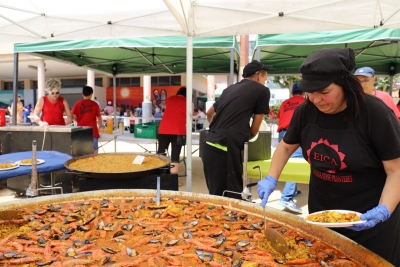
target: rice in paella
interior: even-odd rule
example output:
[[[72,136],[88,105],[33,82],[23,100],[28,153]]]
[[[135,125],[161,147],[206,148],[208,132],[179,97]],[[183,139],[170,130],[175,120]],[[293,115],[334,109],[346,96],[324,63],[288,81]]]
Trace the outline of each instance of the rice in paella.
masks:
[[[151,155],[146,155],[144,159],[142,164],[133,164],[134,159],[138,156],[135,154],[108,154],[100,155],[102,154],[91,157],[88,157],[80,159],[70,163],[69,167],[75,170],[87,172],[112,173],[132,172],[149,170],[159,168],[164,166],[169,163],[157,156]]]

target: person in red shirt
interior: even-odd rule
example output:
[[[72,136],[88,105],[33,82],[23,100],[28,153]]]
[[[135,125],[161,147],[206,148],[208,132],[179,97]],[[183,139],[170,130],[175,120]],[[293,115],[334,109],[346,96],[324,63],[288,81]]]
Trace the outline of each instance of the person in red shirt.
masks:
[[[166,155],[166,151],[171,143],[171,165],[175,165],[171,169],[171,173],[178,173],[179,167],[179,158],[181,151],[182,145],[177,144],[177,140],[178,136],[186,135],[186,87],[181,87],[178,91],[176,95],[168,98],[165,102],[165,111],[162,118],[159,128],[158,133],[158,140],[159,144],[158,149],[158,154]],[[192,111],[193,113],[193,106]]]
[[[283,138],[286,133],[295,110],[299,105],[305,101],[304,92],[299,89],[296,82],[292,88],[292,97],[282,102],[277,115],[278,123],[278,137],[279,143]],[[286,182],[284,189],[283,189],[281,198],[279,204],[292,211],[298,213],[302,213],[302,209],[297,206],[293,200],[293,197],[300,194],[300,191],[297,191],[297,184],[293,182]],[[291,156],[291,158],[302,158],[303,156],[300,146]]]
[[[275,113],[274,115],[275,111],[274,107],[272,107],[269,112],[270,116],[270,119],[271,121],[275,119]]]
[[[72,121],[72,115],[68,103],[64,98],[60,96],[61,83],[58,80],[51,79],[46,82],[45,89],[47,92],[49,94],[40,98],[35,107],[33,114],[33,119],[38,126],[61,125],[70,124]],[[64,111],[67,116],[67,120],[64,120]]]
[[[99,129],[103,128],[101,115],[100,114],[100,107],[95,101],[91,100],[93,93],[92,87],[84,86],[82,90],[82,95],[84,99],[76,102],[73,108],[72,112],[74,119],[77,123],[77,126],[89,126],[93,127],[93,140],[94,154],[98,154],[98,138],[100,137],[98,128]]]

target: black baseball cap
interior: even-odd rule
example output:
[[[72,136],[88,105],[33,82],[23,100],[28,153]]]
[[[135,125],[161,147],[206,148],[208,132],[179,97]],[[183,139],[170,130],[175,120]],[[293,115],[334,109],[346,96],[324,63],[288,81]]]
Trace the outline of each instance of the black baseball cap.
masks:
[[[313,51],[305,60],[300,67],[300,71],[302,74],[302,80],[298,83],[298,87],[305,92],[316,92],[324,89],[335,81],[347,78],[351,75],[351,72],[355,66],[355,54],[353,49],[349,48],[327,48],[319,50]]]
[[[273,67],[271,66],[262,64],[262,63],[256,60],[253,60],[253,61],[249,63],[244,67],[242,77],[245,78],[251,76],[257,72],[258,71],[264,69],[264,70],[268,70]]]

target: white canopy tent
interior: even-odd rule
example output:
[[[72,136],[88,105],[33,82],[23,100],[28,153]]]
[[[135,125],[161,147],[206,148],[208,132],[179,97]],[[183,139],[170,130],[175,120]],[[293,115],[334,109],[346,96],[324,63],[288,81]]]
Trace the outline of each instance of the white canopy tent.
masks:
[[[187,109],[191,110],[192,86],[192,60],[193,38],[199,36],[223,36],[227,35],[323,31],[383,27],[400,28],[400,1],[394,0],[273,0],[150,0],[143,1],[133,0],[115,0],[111,1],[85,0],[56,1],[52,0],[0,0],[0,53],[11,53],[13,43],[53,40],[75,40],[145,36],[157,36],[178,35],[182,34],[187,36],[187,80],[188,98]],[[191,192],[191,171],[192,167],[191,154],[191,113],[188,111],[187,124],[188,139],[187,178],[187,190]],[[14,78],[14,102],[17,96],[16,89],[17,79]],[[16,73],[18,69],[17,63],[14,69]]]

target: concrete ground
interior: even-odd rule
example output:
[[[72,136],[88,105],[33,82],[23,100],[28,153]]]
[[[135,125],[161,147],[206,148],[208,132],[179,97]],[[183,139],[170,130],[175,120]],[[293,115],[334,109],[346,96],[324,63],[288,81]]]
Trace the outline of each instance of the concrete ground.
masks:
[[[197,150],[197,151],[192,154],[192,192],[201,193],[207,194],[208,193],[203,170],[203,165]],[[302,209],[303,213],[298,215],[304,218],[308,213],[308,184],[298,184],[298,189],[303,193],[294,199],[297,205]],[[119,141],[116,147],[118,152],[143,152],[144,148],[155,152],[155,144],[140,145],[143,147],[141,147],[135,144]],[[270,197],[267,206],[280,210],[291,212],[278,204],[285,182],[278,182],[278,185],[276,189]],[[19,197],[15,195],[15,192],[7,189],[0,189],[0,202],[6,202],[19,199],[23,199],[25,197]],[[185,166],[182,161],[180,165],[179,176],[179,180],[183,185],[179,187],[179,191],[186,191],[186,185]],[[278,142],[276,130],[276,125],[272,125],[270,129],[274,133],[272,137],[272,154]],[[110,142],[99,149],[99,153],[110,152],[114,152],[114,143]],[[251,191],[253,198],[256,203],[260,203],[260,199],[258,197],[256,187],[253,187]],[[198,145],[193,145],[193,151],[198,149]],[[199,135],[194,135],[193,138],[198,139]],[[183,150],[181,156],[183,158]]]

